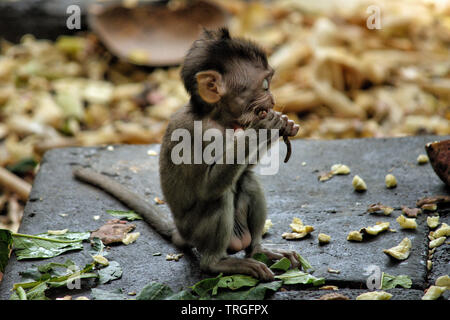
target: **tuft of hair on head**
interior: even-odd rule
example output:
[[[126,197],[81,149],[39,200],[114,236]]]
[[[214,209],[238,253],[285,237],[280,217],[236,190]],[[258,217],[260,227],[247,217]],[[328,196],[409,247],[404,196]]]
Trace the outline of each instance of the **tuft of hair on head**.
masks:
[[[231,61],[245,60],[260,65],[264,68],[268,67],[267,57],[263,49],[255,43],[249,40],[241,38],[232,38],[227,28],[223,27],[215,30],[203,29],[203,32],[199,39],[194,42],[185,57],[181,71],[181,75],[185,88],[191,96],[191,103],[198,106],[204,105],[203,100],[197,95],[197,85],[195,75],[199,72],[209,70],[214,70],[224,75],[227,71],[227,66],[230,66]]]

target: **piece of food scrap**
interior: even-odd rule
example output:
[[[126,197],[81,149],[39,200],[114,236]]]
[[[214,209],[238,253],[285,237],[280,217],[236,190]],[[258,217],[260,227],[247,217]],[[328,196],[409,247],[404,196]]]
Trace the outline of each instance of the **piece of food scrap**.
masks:
[[[366,233],[372,235],[376,235],[383,231],[388,230],[390,225],[390,223],[388,222],[376,222],[376,225],[374,226],[363,228],[360,231],[360,233]]]
[[[319,300],[348,300],[350,299],[346,296],[342,294],[336,293],[328,293],[330,294],[326,294],[320,297]]]
[[[357,175],[355,175],[352,181],[352,185],[355,191],[362,192],[367,190],[367,188],[366,184],[362,178]]]
[[[262,235],[265,235],[273,225],[272,221],[270,220],[272,219],[266,219],[263,229],[263,231]]]
[[[327,270],[328,273],[340,274],[340,270],[337,270],[329,268]]]
[[[178,253],[176,254],[167,254],[166,256],[166,260],[169,261],[178,261],[182,258],[184,254],[182,253]]]
[[[373,291],[371,292],[367,292],[360,295],[356,297],[356,300],[387,300],[391,299],[392,296],[393,295],[384,291]]]
[[[336,175],[345,175],[350,174],[351,171],[349,167],[343,164],[336,164],[331,167],[331,172]]]
[[[352,231],[348,234],[347,239],[349,241],[357,241],[361,242],[363,239],[363,238],[362,234],[358,231]]]
[[[427,289],[425,294],[424,295],[421,299],[422,300],[435,300],[439,298],[447,289],[446,287],[434,286],[432,286]]]
[[[155,204],[161,205],[166,203],[165,202],[165,201],[159,198],[160,197],[155,197],[154,200]]]
[[[420,208],[411,208],[404,206],[402,206],[402,212],[407,216],[411,218],[413,218],[417,217],[418,214],[422,212]]]
[[[397,185],[397,181],[395,176],[391,174],[387,174],[385,178],[385,184],[387,188],[395,188]]]
[[[324,173],[320,174],[318,178],[320,182],[326,181],[330,179],[335,175],[346,175],[350,173],[351,172],[349,167],[343,164],[335,164],[331,167],[331,171]]]
[[[421,208],[426,211],[436,211],[437,209],[437,204],[423,204]]]
[[[93,255],[92,257],[95,263],[99,264],[103,266],[108,266],[109,264],[109,263],[108,259],[101,255]]]
[[[92,232],[90,238],[91,240],[96,237],[100,239],[104,243],[102,244],[108,245],[112,243],[121,243],[128,233],[136,228],[136,225],[125,222],[127,221],[122,221],[118,219],[113,219],[107,221],[105,225],[102,226],[98,229]]]
[[[430,229],[432,229],[436,228],[439,224],[439,216],[429,216],[431,217],[427,217],[427,224]]]
[[[434,232],[434,236],[435,238],[442,237],[448,237],[450,234],[450,226],[445,223],[442,223],[441,227]]]
[[[437,204],[450,203],[450,196],[444,195],[437,195],[439,196],[425,197],[420,199],[416,201],[416,206],[422,208],[424,205],[429,204]]]
[[[323,233],[320,233],[319,232],[318,237],[319,244],[326,244],[330,242],[331,238],[332,237],[328,235]]]
[[[408,258],[410,253],[411,246],[412,246],[411,242],[409,238],[405,237],[400,243],[400,244],[392,248],[388,249],[384,249],[383,252],[391,256],[396,259],[400,260],[404,260]]]
[[[441,245],[445,242],[446,238],[447,237],[440,237],[435,239],[431,241],[430,240],[429,247],[431,249],[437,247]]]
[[[445,287],[448,289],[446,290],[450,290],[450,277],[447,275],[443,275],[445,276],[441,276],[436,279],[435,284],[436,286]]]
[[[420,166],[421,165],[425,164],[429,162],[429,160],[428,156],[424,154],[420,154],[417,158],[417,162]]]
[[[290,226],[293,232],[291,233],[283,233],[282,236],[284,239],[289,240],[299,239],[303,238],[313,231],[314,231],[314,227],[313,227],[309,225],[304,225],[301,219],[294,217]]]
[[[340,289],[336,286],[332,285],[325,285],[321,287],[319,287],[319,290],[336,290]]]
[[[402,229],[416,229],[417,227],[416,219],[414,218],[407,218],[402,215],[400,215],[396,220],[399,224]]]
[[[382,205],[381,203],[377,203],[375,204],[371,204],[366,211],[370,213],[381,212],[385,215],[389,215],[395,210],[391,207]]]
[[[122,241],[125,245],[128,245],[136,241],[140,234],[139,232],[134,232],[126,235]]]

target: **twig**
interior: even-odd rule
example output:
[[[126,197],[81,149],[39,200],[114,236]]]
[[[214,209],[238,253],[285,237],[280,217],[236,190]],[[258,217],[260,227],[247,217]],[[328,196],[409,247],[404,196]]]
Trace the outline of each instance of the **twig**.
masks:
[[[8,190],[17,194],[21,200],[27,201],[28,197],[31,190],[31,185],[11,172],[4,168],[0,167],[0,186]]]

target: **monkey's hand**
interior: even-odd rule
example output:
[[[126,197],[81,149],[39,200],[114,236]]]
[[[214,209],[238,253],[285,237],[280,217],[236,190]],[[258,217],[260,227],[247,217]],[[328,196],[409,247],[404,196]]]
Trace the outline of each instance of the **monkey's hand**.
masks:
[[[284,115],[279,112],[272,110],[267,111],[263,110],[251,116],[246,115],[248,126],[249,128],[258,129],[269,129],[267,130],[275,129],[279,129],[279,136],[294,136],[299,132],[299,127],[294,121],[289,119],[286,115]]]
[[[258,253],[262,253],[266,255],[270,260],[277,260],[281,259],[285,257],[289,259],[293,268],[298,267],[300,264],[300,260],[299,262],[297,254],[295,251],[278,249],[270,250],[261,246],[262,245],[258,245],[253,248],[253,249],[250,254],[251,258],[254,254]]]

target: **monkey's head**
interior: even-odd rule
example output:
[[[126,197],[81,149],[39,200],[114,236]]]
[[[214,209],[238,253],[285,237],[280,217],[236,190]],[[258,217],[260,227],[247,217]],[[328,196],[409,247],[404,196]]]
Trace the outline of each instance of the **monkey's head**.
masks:
[[[270,82],[274,72],[268,64],[266,54],[259,46],[252,42],[241,38],[231,38],[227,29],[223,28],[216,31],[204,30],[202,37],[194,42],[185,58],[181,72],[185,87],[191,96],[191,104],[194,112],[205,114],[219,111],[223,119],[236,120],[244,113],[266,111],[274,107],[274,100],[270,90]]]

